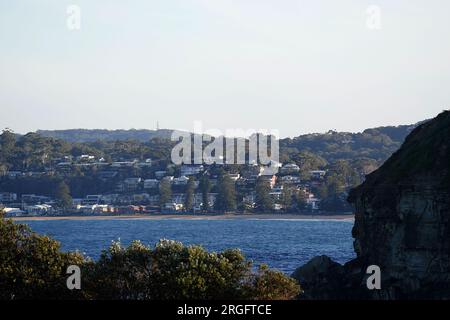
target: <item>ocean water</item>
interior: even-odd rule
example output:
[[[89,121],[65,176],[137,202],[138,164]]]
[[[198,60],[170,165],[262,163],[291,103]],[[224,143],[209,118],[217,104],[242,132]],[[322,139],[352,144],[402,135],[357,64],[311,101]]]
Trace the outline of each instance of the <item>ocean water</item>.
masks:
[[[63,250],[78,250],[95,259],[100,255],[101,251],[109,246],[112,240],[120,239],[125,246],[135,239],[140,240],[147,245],[153,245],[162,238],[180,241],[186,244],[199,244],[211,251],[219,251],[229,248],[240,248],[247,258],[253,260],[256,265],[263,263],[289,274],[315,256],[320,255],[328,255],[338,262],[343,263],[355,257],[352,244],[351,229],[353,225],[353,221],[331,220],[288,220],[236,219],[210,220],[164,219],[158,220],[113,219],[109,220],[62,220],[40,221],[24,221],[36,232],[48,235],[61,242]]]

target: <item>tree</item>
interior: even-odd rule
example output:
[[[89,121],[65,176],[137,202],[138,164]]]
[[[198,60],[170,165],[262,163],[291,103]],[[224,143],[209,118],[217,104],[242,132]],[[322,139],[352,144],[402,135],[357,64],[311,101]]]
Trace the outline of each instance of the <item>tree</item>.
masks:
[[[298,283],[291,278],[287,277],[280,271],[268,269],[268,266],[263,264],[259,268],[252,282],[251,289],[253,291],[250,295],[257,300],[288,300],[293,299],[301,293],[303,293]]]
[[[320,205],[321,209],[332,212],[345,211],[351,211],[351,207],[346,200],[347,196],[345,176],[332,172],[329,174],[327,174],[324,189],[323,196]]]
[[[290,185],[284,184],[281,193],[281,204],[283,207],[285,211],[289,211],[291,208],[293,200],[294,194],[294,189]]]
[[[170,181],[166,178],[163,178],[160,183],[159,188],[159,192],[160,200],[159,198],[160,206],[162,207],[167,203],[172,201],[172,193]]]
[[[262,212],[269,212],[273,210],[274,202],[270,194],[271,189],[267,182],[264,181],[260,179],[257,182],[256,186],[256,190],[255,207],[257,211]]]
[[[207,175],[203,175],[200,180],[199,186],[202,194],[202,210],[206,212],[209,211],[209,199],[208,195],[211,189],[211,183],[208,176]]]
[[[77,253],[66,253],[60,251],[60,244],[56,241],[46,236],[42,236],[33,232],[26,225],[13,223],[12,220],[0,217],[0,300],[25,299],[74,299],[81,298],[83,294],[82,290],[68,290],[66,286],[66,270],[69,265],[77,265],[82,267],[84,263],[84,257]]]
[[[219,176],[217,184],[218,186],[218,195],[215,204],[216,209],[220,211],[231,211],[236,210],[236,193],[234,181],[230,177],[227,173],[221,172]]]
[[[193,208],[194,201],[195,185],[195,178],[192,176],[190,176],[188,181],[186,189],[184,207],[186,211],[191,211]]]
[[[305,209],[307,204],[307,196],[304,190],[298,190],[294,195],[294,204],[297,211],[301,211]]]
[[[16,141],[16,137],[12,130],[11,130],[7,128],[4,130],[3,130],[1,135],[0,136],[0,144],[2,152],[6,152],[7,153],[11,151],[15,147]]]
[[[15,150],[16,138],[15,134],[9,129],[8,128],[4,130],[3,130],[0,136],[0,163],[7,163],[12,161],[15,154]]]
[[[240,250],[234,249],[210,253],[200,246],[185,246],[179,242],[168,240],[160,240],[154,248],[144,245],[138,241],[133,241],[128,247],[124,247],[118,242],[114,242],[109,249],[104,251],[97,262],[92,265],[86,272],[84,291],[91,297],[95,299],[171,300],[246,299],[293,299],[300,293],[300,287],[296,281],[280,272],[269,269],[263,265],[257,272],[253,271],[252,262],[245,259]]]
[[[70,194],[70,189],[68,185],[63,181],[59,182],[56,188],[55,195],[56,201],[57,199],[58,206],[64,209],[67,209],[73,206],[73,202],[72,198]]]

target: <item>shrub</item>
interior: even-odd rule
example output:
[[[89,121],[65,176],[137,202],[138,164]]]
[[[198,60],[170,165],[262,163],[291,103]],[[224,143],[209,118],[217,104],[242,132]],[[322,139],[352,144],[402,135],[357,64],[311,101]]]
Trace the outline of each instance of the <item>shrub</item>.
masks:
[[[60,244],[56,241],[46,236],[39,235],[31,231],[27,226],[19,224],[15,224],[10,220],[4,220],[0,216],[0,299],[30,299],[34,298],[45,299],[75,299],[80,297],[81,292],[68,290],[66,286],[66,270],[69,265],[80,265],[84,263],[84,259],[79,253],[66,253],[60,251]]]
[[[293,299],[299,294],[300,288],[293,279],[278,271],[271,270],[266,266],[261,266],[257,272],[253,271],[252,262],[247,260],[238,249],[226,250],[219,253],[209,252],[200,246],[185,246],[179,242],[167,240],[161,240],[152,248],[134,240],[128,247],[124,247],[118,242],[113,242],[109,248],[103,251],[97,262],[88,260],[78,253],[70,253],[61,252],[59,243],[46,236],[38,235],[25,226],[0,218],[0,299],[128,299],[135,300],[156,299],[161,300],[178,299]],[[68,290],[66,286],[67,275],[66,270],[69,265],[79,265],[82,273],[82,290]]]

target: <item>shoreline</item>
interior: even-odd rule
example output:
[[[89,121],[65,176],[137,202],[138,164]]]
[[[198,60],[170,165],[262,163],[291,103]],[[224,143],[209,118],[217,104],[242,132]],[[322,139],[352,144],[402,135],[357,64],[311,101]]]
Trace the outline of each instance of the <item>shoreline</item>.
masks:
[[[103,215],[81,216],[41,216],[19,217],[10,217],[14,221],[43,221],[66,220],[331,220],[354,221],[354,214],[320,215],[285,214],[232,214],[212,215],[162,214],[153,215],[143,214],[134,214],[132,215]]]

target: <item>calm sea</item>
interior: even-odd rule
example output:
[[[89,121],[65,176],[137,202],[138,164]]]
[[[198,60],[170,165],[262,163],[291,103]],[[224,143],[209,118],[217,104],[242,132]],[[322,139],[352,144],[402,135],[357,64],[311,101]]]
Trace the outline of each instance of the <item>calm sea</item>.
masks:
[[[329,220],[260,220],[256,219],[234,220],[194,220],[180,219],[138,220],[134,219],[126,220],[113,219],[109,220],[65,220],[43,221],[26,221],[36,232],[48,235],[60,241],[64,250],[78,250],[95,259],[100,255],[102,249],[107,248],[112,240],[120,239],[124,245],[135,239],[141,240],[145,244],[153,245],[161,238],[177,240],[187,244],[199,244],[211,251],[220,251],[227,248],[240,248],[246,256],[257,264],[263,263],[289,274],[315,256],[320,255],[328,255],[338,262],[343,263],[355,257],[352,244],[351,229],[353,225],[353,221]]]

